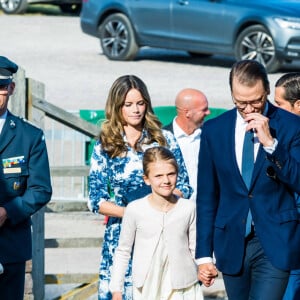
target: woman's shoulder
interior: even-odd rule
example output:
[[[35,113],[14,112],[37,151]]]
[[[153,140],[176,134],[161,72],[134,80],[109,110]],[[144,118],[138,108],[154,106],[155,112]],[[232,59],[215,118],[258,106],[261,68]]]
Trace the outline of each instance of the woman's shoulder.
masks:
[[[173,140],[174,136],[173,133],[170,131],[163,128],[162,127],[162,132],[165,138],[172,138]]]
[[[108,156],[107,152],[103,149],[103,146],[100,140],[101,139],[96,139],[94,143],[94,151],[100,155]]]
[[[178,144],[177,143],[177,142],[175,137],[173,133],[172,132],[165,129],[162,129],[163,136],[166,138],[167,142],[171,147]]]
[[[95,140],[95,142],[93,148],[93,154],[98,155],[96,156],[101,156],[105,155],[105,151],[103,150],[102,145],[99,139]]]

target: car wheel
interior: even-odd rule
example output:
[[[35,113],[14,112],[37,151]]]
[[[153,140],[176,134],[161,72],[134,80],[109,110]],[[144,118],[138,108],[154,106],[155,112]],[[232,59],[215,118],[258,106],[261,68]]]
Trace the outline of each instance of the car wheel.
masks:
[[[265,27],[261,25],[254,25],[250,26],[241,32],[238,37],[235,44],[235,56],[237,60],[250,59],[256,60],[263,64],[268,72],[274,72],[278,70],[282,64],[282,60],[277,57],[276,53],[276,49],[274,41],[271,35]]]
[[[61,4],[59,5],[62,12],[65,13],[79,14],[81,10],[81,5],[79,4]]]
[[[0,5],[4,13],[9,14],[21,14],[26,12],[27,8],[28,5],[27,0],[1,0],[0,3]]]
[[[118,13],[111,15],[105,19],[99,27],[99,36],[101,45],[103,52],[109,59],[114,60],[131,60],[135,57],[138,50],[138,46],[136,42],[135,34],[132,26],[129,20],[125,15]]]

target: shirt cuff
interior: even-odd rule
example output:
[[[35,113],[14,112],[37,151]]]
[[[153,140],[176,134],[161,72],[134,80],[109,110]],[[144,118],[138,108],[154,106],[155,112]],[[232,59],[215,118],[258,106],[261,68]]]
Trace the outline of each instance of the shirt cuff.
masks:
[[[273,154],[274,150],[275,151],[278,144],[278,140],[275,138],[274,137],[274,141],[272,146],[264,147],[263,147],[266,152],[270,154]]]
[[[207,263],[213,263],[213,258],[211,257],[203,257],[195,260],[197,265],[199,266],[199,265]]]

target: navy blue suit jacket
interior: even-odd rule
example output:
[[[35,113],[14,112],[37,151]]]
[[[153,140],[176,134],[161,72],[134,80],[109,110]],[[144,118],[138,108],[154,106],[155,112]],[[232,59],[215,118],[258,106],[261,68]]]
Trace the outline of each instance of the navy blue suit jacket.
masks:
[[[236,274],[241,270],[245,245],[245,224],[249,208],[250,207],[257,235],[267,257],[274,266],[284,270],[300,268],[300,230],[299,215],[294,196],[294,192],[300,193],[300,117],[275,107],[270,102],[267,115],[272,136],[278,140],[278,146],[271,156],[260,145],[255,164],[250,189],[248,190],[242,178],[236,161],[235,146],[235,135],[236,109],[231,110],[214,119],[205,122],[202,130],[199,160],[197,202],[197,237],[196,258],[205,257],[211,257],[214,252],[218,269],[226,274]],[[271,170],[272,176],[268,176]]]
[[[8,263],[23,262],[31,258],[32,254],[31,239],[31,216],[51,199],[52,190],[51,188],[48,158],[43,132],[39,129],[20,118],[15,116],[8,112],[0,137],[0,206],[5,207],[9,217],[0,229],[0,263]]]

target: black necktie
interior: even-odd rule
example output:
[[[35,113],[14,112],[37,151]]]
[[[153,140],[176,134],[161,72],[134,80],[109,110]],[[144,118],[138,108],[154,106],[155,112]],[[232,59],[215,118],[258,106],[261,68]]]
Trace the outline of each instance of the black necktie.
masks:
[[[242,176],[245,183],[248,189],[249,189],[251,181],[253,169],[254,167],[254,149],[253,136],[253,132],[248,130],[245,134],[242,157]],[[252,219],[251,211],[249,209],[249,211],[246,224],[246,229],[245,236],[248,236],[251,231],[251,227]]]

